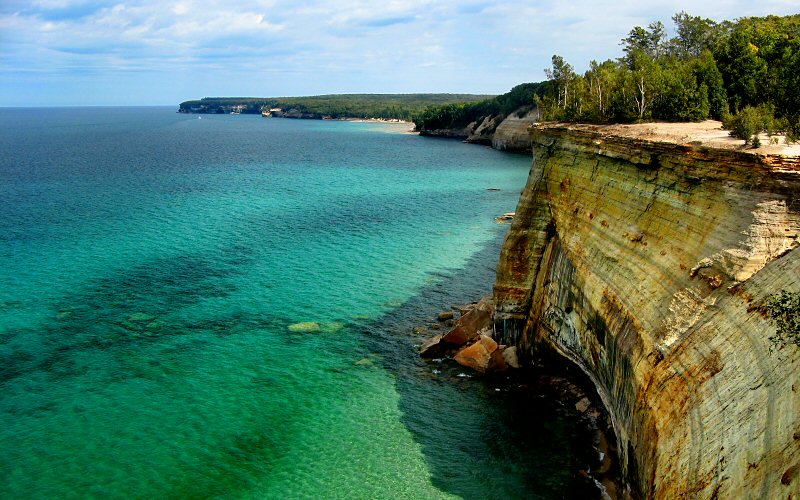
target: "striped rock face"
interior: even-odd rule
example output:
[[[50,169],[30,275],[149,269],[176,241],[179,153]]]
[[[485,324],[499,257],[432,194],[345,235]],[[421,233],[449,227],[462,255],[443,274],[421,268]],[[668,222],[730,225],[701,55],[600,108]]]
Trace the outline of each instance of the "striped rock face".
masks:
[[[785,498],[800,491],[800,413],[800,350],[792,345],[772,351],[769,339],[776,329],[761,307],[769,296],[782,290],[800,292],[800,162],[796,156],[757,154],[689,142],[666,142],[653,138],[624,136],[597,126],[540,125],[532,128],[533,166],[500,258],[494,293],[496,307],[495,326],[499,343],[517,346],[521,358],[546,345],[573,361],[592,379],[611,416],[616,431],[623,467],[647,498]]]

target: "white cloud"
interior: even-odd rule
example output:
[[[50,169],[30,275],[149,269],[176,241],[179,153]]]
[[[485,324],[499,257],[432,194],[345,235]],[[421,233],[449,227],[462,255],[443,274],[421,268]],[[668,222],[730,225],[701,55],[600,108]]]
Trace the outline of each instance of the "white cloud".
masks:
[[[522,81],[540,80],[553,52],[563,55],[579,70],[591,60],[620,56],[619,41],[634,25],[645,25],[656,18],[668,24],[671,15],[681,10],[717,20],[745,15],[784,14],[797,10],[792,0],[769,0],[759,3],[741,0],[715,0],[696,5],[685,1],[660,0],[645,3],[631,0],[592,2],[585,0],[502,1],[470,0],[390,0],[380,3],[369,0],[322,1],[244,0],[235,3],[224,0],[39,0],[29,3],[18,0],[6,0],[0,8],[0,79],[8,86],[0,88],[0,95],[17,90],[32,73],[49,75],[35,82],[42,89],[84,79],[82,88],[91,89],[101,73],[105,86],[112,82],[124,93],[131,71],[152,73],[152,82],[163,81],[157,93],[181,78],[196,86],[195,95],[182,95],[186,98],[212,94],[291,94],[360,91],[457,91],[502,92]],[[59,94],[69,90],[62,85]]]

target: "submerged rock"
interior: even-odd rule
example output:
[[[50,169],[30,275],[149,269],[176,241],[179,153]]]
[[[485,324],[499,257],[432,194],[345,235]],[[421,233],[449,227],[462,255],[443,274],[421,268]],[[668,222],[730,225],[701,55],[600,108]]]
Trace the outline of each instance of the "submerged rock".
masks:
[[[587,397],[584,397],[578,401],[575,405],[575,409],[579,412],[581,413],[585,413],[589,407],[591,403]]]
[[[439,313],[437,317],[438,321],[442,321],[443,322],[454,318],[454,312],[452,311],[444,311],[440,313]]]
[[[311,332],[320,331],[321,327],[320,323],[316,322],[298,322],[287,326],[287,329],[292,332]]]
[[[340,331],[346,327],[345,323],[337,322],[328,322],[320,324],[320,330],[325,333],[336,333]]]
[[[156,317],[152,315],[145,313],[141,312],[132,313],[128,318],[129,321],[143,322],[146,321],[152,321],[156,319]]]

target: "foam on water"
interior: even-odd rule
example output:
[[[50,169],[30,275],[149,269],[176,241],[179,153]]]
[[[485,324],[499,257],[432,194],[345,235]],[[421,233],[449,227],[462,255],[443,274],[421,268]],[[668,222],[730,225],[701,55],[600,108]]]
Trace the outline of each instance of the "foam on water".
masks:
[[[450,304],[487,294],[503,229],[492,217],[513,209],[527,175],[529,159],[455,142],[430,140],[369,123],[292,121],[246,116],[184,116],[162,108],[0,110],[0,424],[2,497],[73,498],[98,497],[409,498],[559,496],[569,484],[575,459],[574,416],[549,403],[520,403],[476,380],[436,374],[416,357],[411,326]]]

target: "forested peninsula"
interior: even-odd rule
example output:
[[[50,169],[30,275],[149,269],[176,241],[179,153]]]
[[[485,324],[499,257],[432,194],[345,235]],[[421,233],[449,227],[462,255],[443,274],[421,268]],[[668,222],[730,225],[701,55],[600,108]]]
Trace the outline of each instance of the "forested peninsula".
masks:
[[[258,114],[274,110],[271,115],[283,117],[316,119],[367,118],[410,121],[427,108],[456,103],[465,103],[485,100],[494,96],[478,94],[421,94],[340,94],[294,97],[210,97],[182,102],[179,106],[179,113],[217,114]]]

